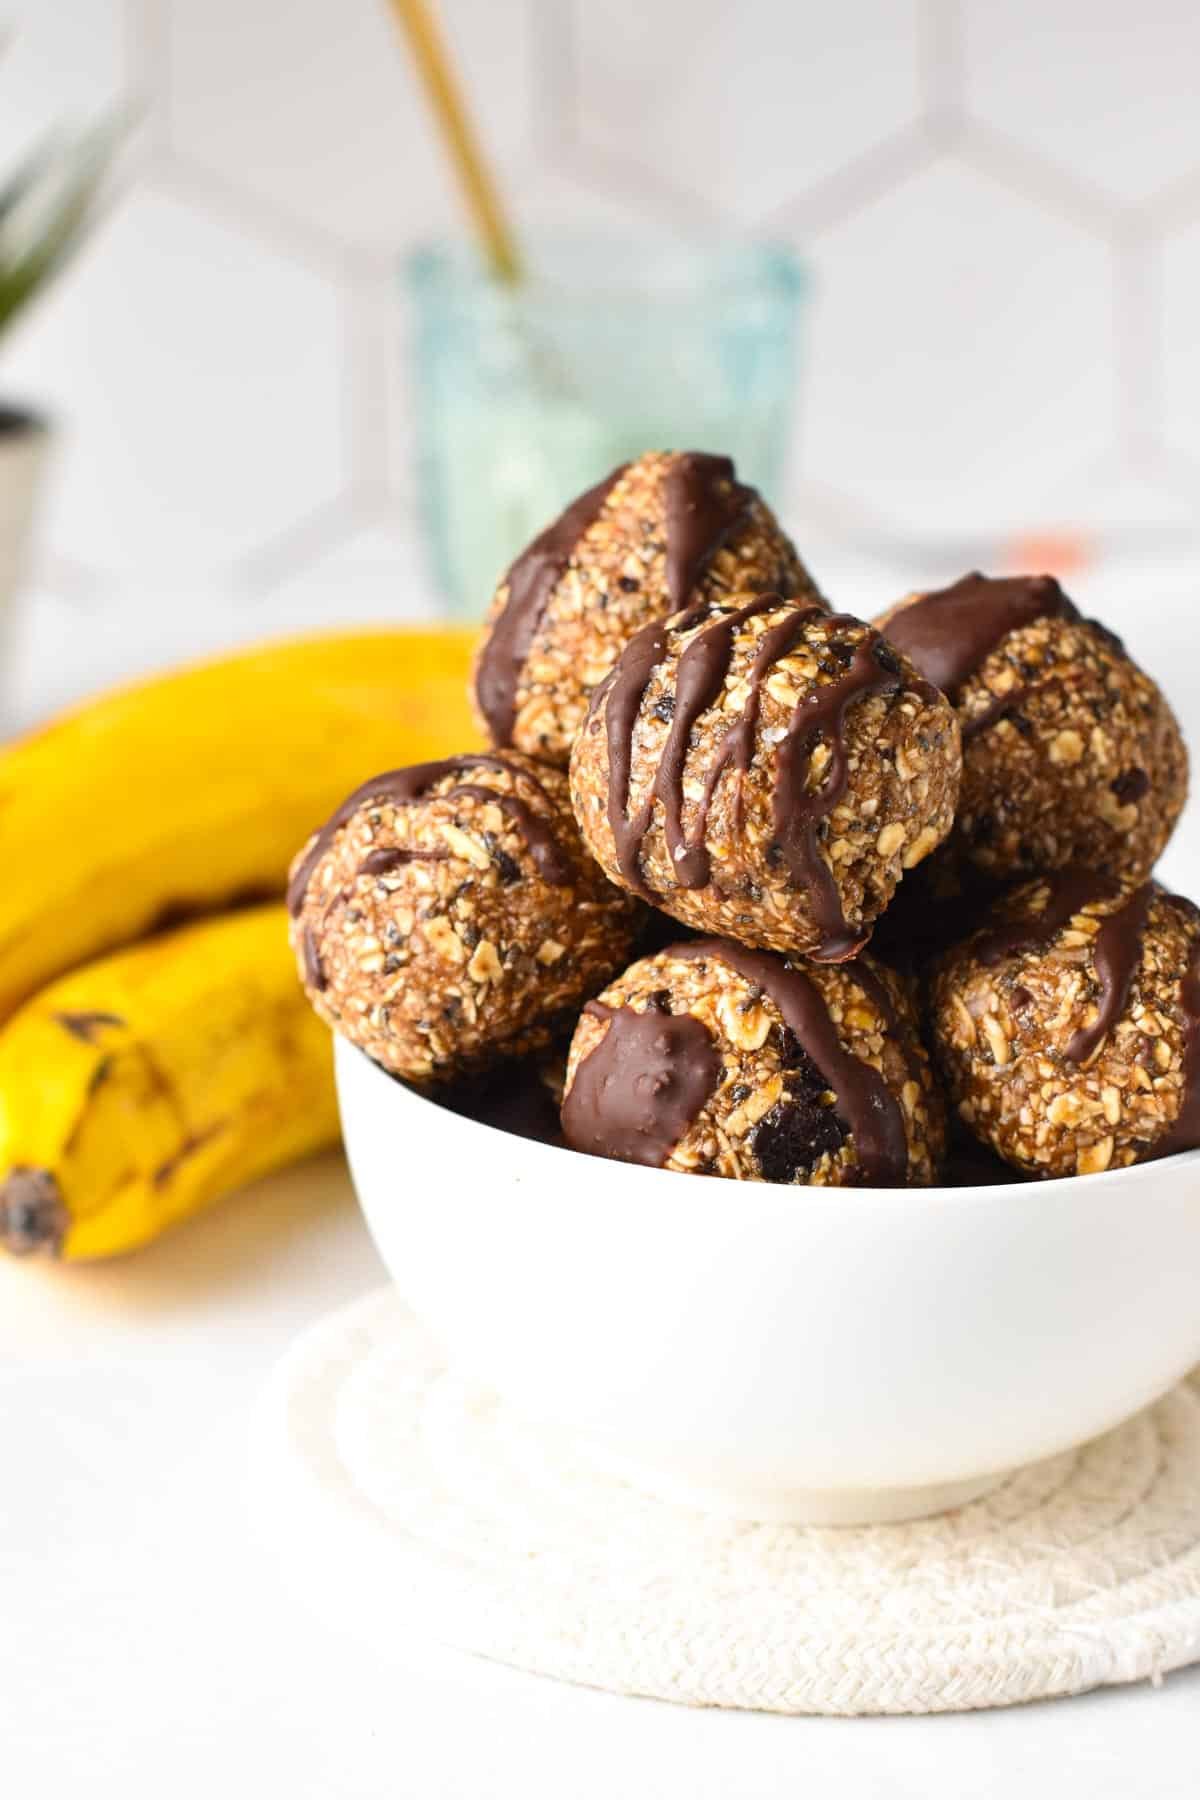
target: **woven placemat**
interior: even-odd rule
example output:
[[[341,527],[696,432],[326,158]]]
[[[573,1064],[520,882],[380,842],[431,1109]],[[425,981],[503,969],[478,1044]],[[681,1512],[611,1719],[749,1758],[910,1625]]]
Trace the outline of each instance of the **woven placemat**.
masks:
[[[897,1526],[828,1530],[732,1523],[650,1498],[576,1460],[566,1446],[518,1419],[495,1397],[463,1383],[389,1289],[355,1303],[309,1330],[278,1367],[265,1397],[256,1438],[257,1475],[274,1546],[309,1573],[318,1568],[382,1646],[400,1628],[558,1679],[689,1704],[817,1714],[915,1714],[1000,1706],[1150,1678],[1200,1659],[1200,1388],[1185,1383],[1149,1411],[1087,1447],[1023,1470],[987,1498],[940,1518]]]

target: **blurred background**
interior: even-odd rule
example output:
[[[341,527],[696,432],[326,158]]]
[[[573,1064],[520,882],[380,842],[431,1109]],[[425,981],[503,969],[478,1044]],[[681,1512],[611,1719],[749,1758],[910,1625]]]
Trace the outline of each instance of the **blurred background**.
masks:
[[[868,613],[904,589],[982,565],[1048,564],[1119,628],[1137,621],[1133,650],[1178,693],[1200,569],[1200,11],[1180,0],[1030,0],[842,0],[836,7],[783,0],[440,0],[439,13],[519,239],[530,247],[587,236],[636,261],[643,248],[767,239],[795,251],[807,273],[795,363],[785,371],[790,450],[771,497],[826,590],[847,610]],[[443,606],[421,531],[413,322],[398,273],[401,254],[429,237],[470,237],[459,196],[399,31],[383,0],[0,0],[0,160],[8,166],[54,122],[83,123],[124,102],[135,111],[112,194],[84,249],[0,346],[2,396],[46,411],[56,424],[14,652],[16,717],[26,719],[99,682],[188,653],[311,624],[433,616]]]

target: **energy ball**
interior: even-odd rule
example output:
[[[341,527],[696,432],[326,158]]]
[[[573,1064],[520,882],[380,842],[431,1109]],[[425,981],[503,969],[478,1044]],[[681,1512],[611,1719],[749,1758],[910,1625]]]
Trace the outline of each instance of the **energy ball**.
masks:
[[[622,467],[577,500],[516,559],[493,599],[473,672],[472,689],[475,708],[494,745],[516,747],[565,767],[593,691],[639,627],[679,611],[693,599],[766,590],[818,600],[816,589],[788,539],[754,489],[739,482],[730,458],[696,452],[654,452]]]
[[[838,967],[804,966],[724,940],[700,937],[635,963],[583,1011],[571,1045],[562,1120],[567,1142],[575,1149],[628,1162],[689,1172],[796,1185],[929,1185],[944,1151],[944,1114],[907,994],[901,980],[866,957]]]
[[[1026,884],[997,903],[983,928],[943,956],[932,981],[932,1020],[935,1045],[958,1115],[976,1136],[1015,1168],[1043,1177],[1094,1173],[1200,1146],[1200,910],[1151,882],[1124,885],[1091,870],[1064,870]]]
[[[772,594],[702,600],[669,622],[653,622],[636,635],[596,694],[571,760],[571,795],[586,843],[611,878],[689,927],[764,948],[837,962],[858,953],[903,875],[937,847],[952,825],[960,775],[959,731],[951,704],[867,624]]]
[[[1014,880],[1079,862],[1134,883],[1148,876],[1177,822],[1187,793],[1188,758],[1176,719],[1156,684],[1131,661],[1119,639],[1098,623],[1084,619],[1052,576],[990,579],[974,572],[947,589],[911,597],[874,621],[900,651],[954,702],[963,731],[963,780],[953,845],[988,876]]]
[[[541,1050],[567,1031],[580,1004],[627,961],[644,916],[639,904],[607,881],[585,850],[569,806],[565,773],[516,752],[470,754],[381,774],[355,791],[307,846],[293,866],[289,895],[293,939],[309,999],[322,1018],[391,1073],[417,1083],[445,1082],[511,1057]]]

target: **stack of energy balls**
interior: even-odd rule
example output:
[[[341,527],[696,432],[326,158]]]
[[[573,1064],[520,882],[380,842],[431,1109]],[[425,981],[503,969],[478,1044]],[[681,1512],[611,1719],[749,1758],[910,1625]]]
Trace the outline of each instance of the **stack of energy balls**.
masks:
[[[1081,616],[1053,578],[965,579],[942,591],[909,597],[871,625],[828,606],[770,511],[724,456],[650,452],[584,494],[513,563],[494,597],[473,671],[473,695],[492,748],[367,780],[299,855],[292,876],[293,936],[307,990],[319,1014],[392,1074],[480,1118],[566,1143],[586,1153],[673,1170],[790,1184],[901,1186],[967,1178],[946,1164],[948,1137],[966,1138],[985,1179],[1090,1173],[1200,1145],[1200,912],[1149,879],[1186,798],[1187,760],[1178,726],[1162,695],[1110,632]],[[886,911],[878,956],[866,947]]]

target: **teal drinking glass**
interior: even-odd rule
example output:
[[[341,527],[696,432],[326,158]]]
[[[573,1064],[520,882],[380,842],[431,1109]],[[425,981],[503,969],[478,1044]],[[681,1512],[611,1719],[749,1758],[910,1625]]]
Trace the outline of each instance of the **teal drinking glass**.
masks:
[[[797,324],[804,284],[801,269],[787,249],[762,243],[707,250],[559,239],[529,249],[535,277],[514,291],[490,279],[469,250],[430,245],[405,261],[420,500],[433,573],[448,613],[466,619],[479,617],[513,557],[577,494],[618,464],[648,449],[701,449],[731,453],[742,476],[774,497],[783,474],[796,386]]]

